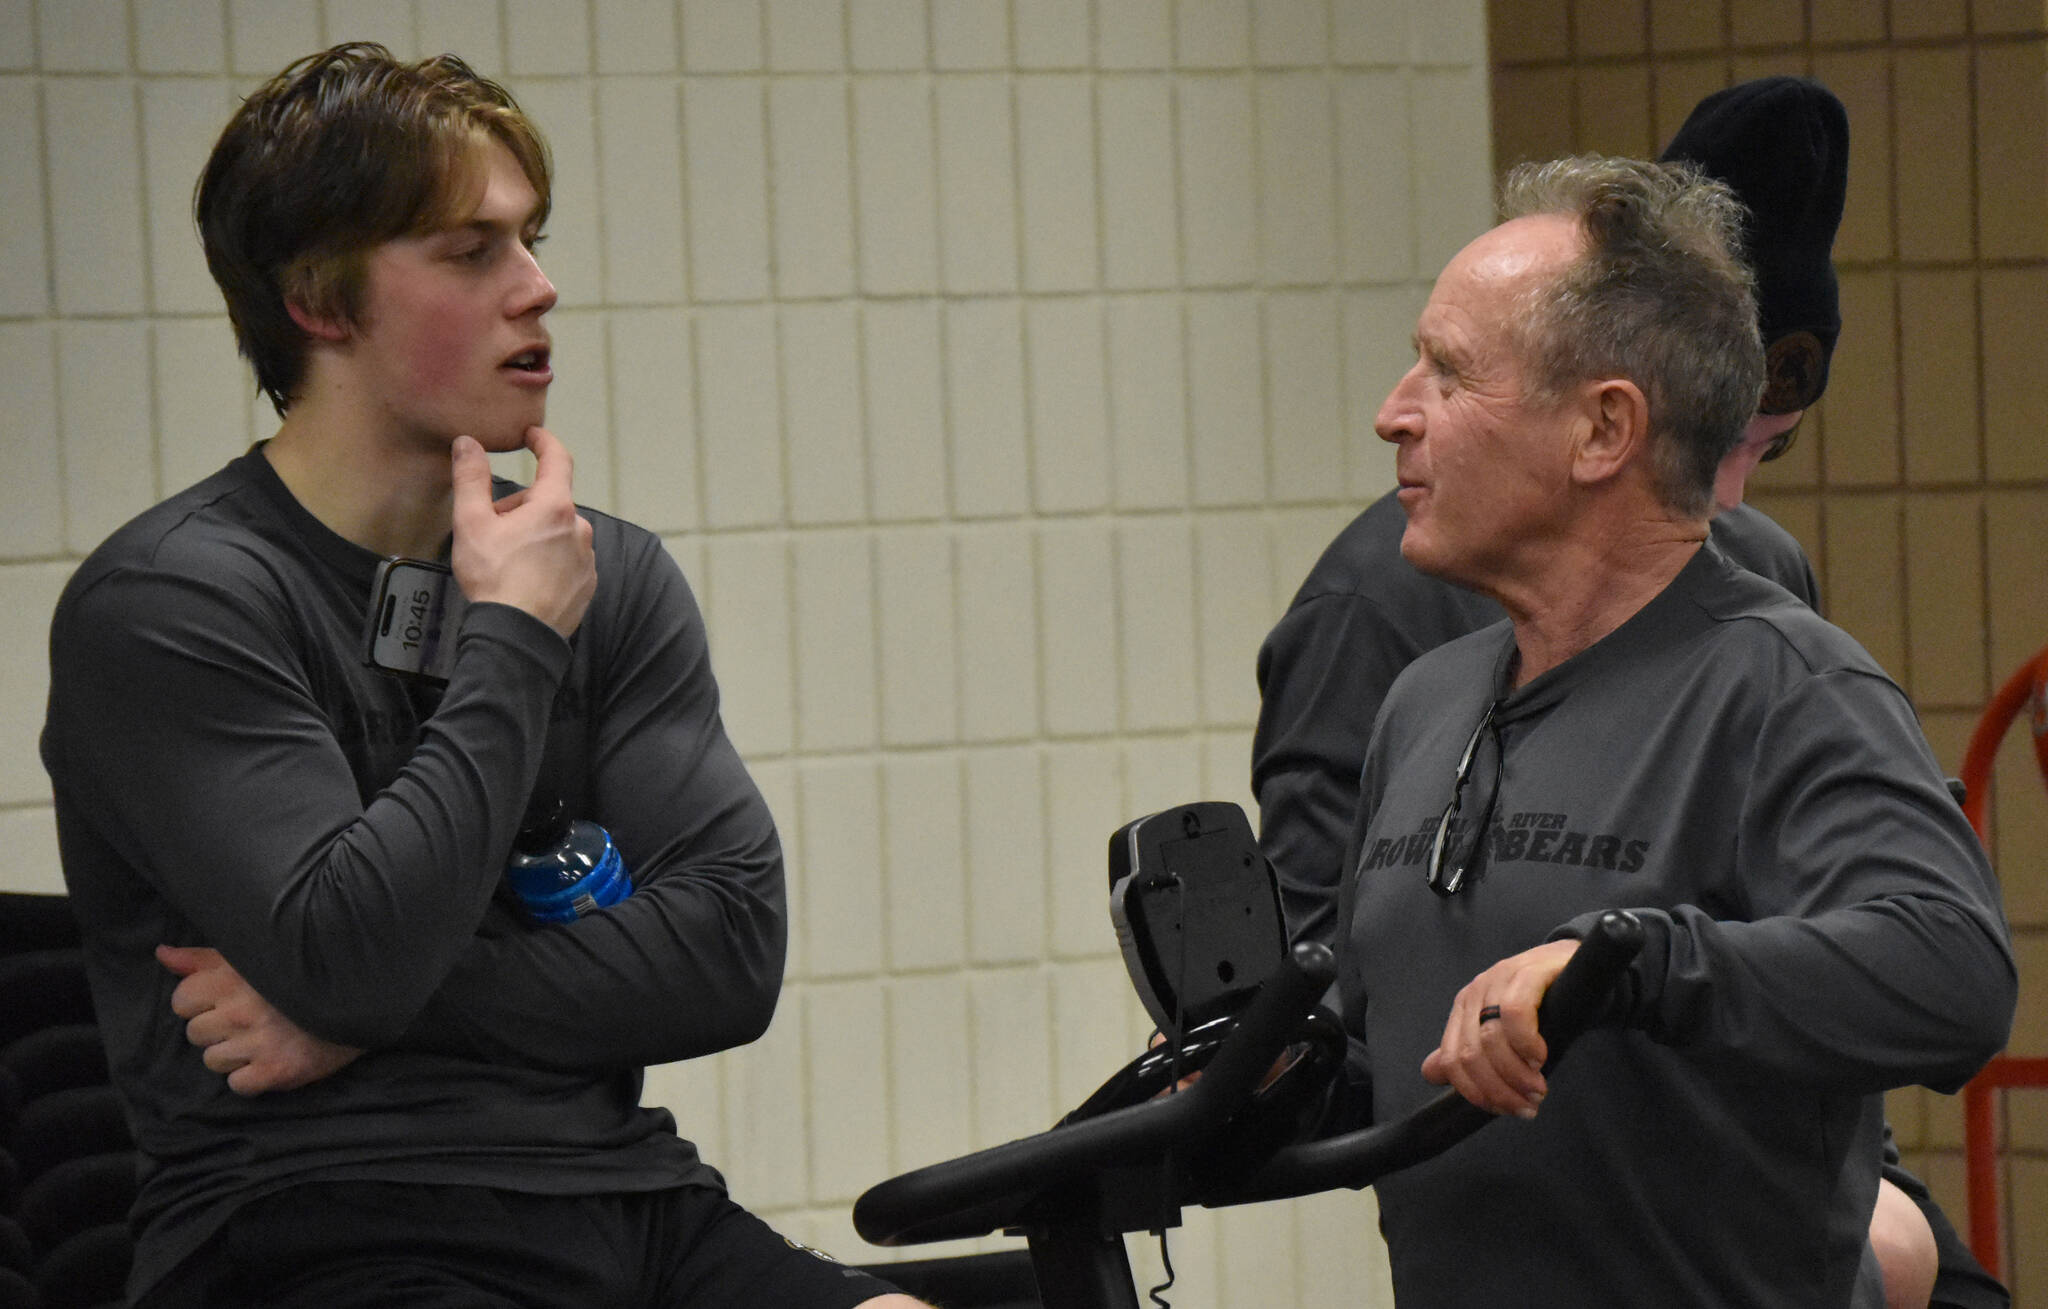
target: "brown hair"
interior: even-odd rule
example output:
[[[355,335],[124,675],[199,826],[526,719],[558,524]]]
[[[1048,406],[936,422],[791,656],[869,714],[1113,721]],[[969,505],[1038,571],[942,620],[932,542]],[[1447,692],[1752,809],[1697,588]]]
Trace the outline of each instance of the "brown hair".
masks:
[[[209,266],[226,300],[240,351],[253,366],[258,384],[282,416],[304,382],[308,337],[291,318],[286,305],[353,325],[360,320],[368,251],[393,238],[430,232],[460,219],[478,184],[482,142],[493,141],[507,147],[540,199],[535,222],[544,221],[550,204],[550,164],[545,141],[508,92],[451,54],[402,64],[382,45],[358,42],[339,45],[294,62],[247,97],[224,129],[196,185],[194,211]]]

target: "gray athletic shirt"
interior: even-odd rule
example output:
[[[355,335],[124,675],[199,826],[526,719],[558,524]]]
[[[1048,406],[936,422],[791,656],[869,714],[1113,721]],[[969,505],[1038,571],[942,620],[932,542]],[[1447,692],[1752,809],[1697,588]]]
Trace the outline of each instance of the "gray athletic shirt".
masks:
[[[75,572],[53,619],[51,695],[41,750],[53,783],[65,879],[82,928],[98,1016],[144,1160],[132,1296],[197,1247],[233,1207],[298,1180],[375,1178],[573,1194],[721,1184],[663,1110],[640,1108],[641,1067],[740,1045],[765,1029],[779,991],[786,939],[783,870],[772,818],[723,730],[700,614],[681,575],[653,535],[592,511],[597,592],[572,643],[521,610],[485,603],[467,611],[453,677],[439,699],[361,665],[361,639],[375,556],[328,531],[295,501],[257,450],[123,527]],[[151,957],[158,942],[217,947],[271,1003],[309,1032],[370,1051],[337,1074],[300,1090],[242,1099],[204,1067],[169,1005],[176,979]],[[609,828],[636,883],[631,899],[570,926],[530,928],[498,899],[501,870],[526,803],[543,775],[576,812]]]
[[[1493,600],[1419,572],[1399,554],[1407,516],[1392,491],[1359,514],[1327,547],[1260,648],[1257,666],[1261,705],[1252,751],[1252,789],[1260,807],[1260,843],[1278,878],[1291,937],[1335,945],[1334,908],[1344,849],[1356,812],[1359,775],[1373,722],[1385,693],[1402,669],[1424,652],[1506,617]],[[1818,610],[1817,582],[1798,541],[1761,511],[1744,504],[1714,516],[1710,537],[1734,563],[1773,581]]]
[[[1883,1089],[1920,1082],[1952,1092],[2005,1042],[2017,983],[1998,894],[1982,849],[1947,789],[1906,698],[1855,642],[1779,588],[1733,566],[1709,545],[1649,605],[1593,647],[1511,693],[1505,689],[1514,633],[1505,621],[1422,656],[1389,690],[1365,763],[1355,856],[1338,910],[1345,937],[1338,991],[1370,1072],[1374,1117],[1394,1118],[1438,1091],[1419,1075],[1458,990],[1482,970],[1612,906],[1637,910],[1649,942],[1628,976],[1617,1027],[1593,1031],[1560,1067],[1535,1121],[1502,1120],[1435,1160],[1386,1178],[1376,1187],[1401,1305],[1848,1305],[1878,1177]],[[1483,745],[1465,797],[1468,820],[1494,799],[1487,850],[1461,893],[1443,898],[1424,884],[1431,835],[1450,798],[1457,759],[1494,702],[1500,751]]]

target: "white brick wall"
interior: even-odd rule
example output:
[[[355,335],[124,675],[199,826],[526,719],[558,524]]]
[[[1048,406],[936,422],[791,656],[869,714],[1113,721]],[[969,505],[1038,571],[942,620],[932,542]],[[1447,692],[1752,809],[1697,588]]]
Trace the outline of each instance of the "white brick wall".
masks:
[[[1483,4],[1462,0],[0,0],[0,403],[8,414],[0,495],[0,643],[0,887],[59,890],[46,780],[37,761],[47,614],[71,565],[118,523],[269,432],[190,229],[192,180],[236,94],[296,56],[338,39],[379,38],[407,57],[450,48],[510,85],[551,138],[558,174],[546,264],[562,294],[551,423],[576,450],[579,497],[661,531],[703,600],[732,727],[786,833],[794,910],[790,979],[773,1031],[750,1049],[650,1073],[649,1086],[750,1202],[801,1238],[865,1259],[846,1212],[853,1195],[890,1172],[1041,1128],[1142,1046],[1145,1024],[1114,953],[1102,859],[1107,832],[1137,814],[1203,796],[1244,803],[1256,646],[1324,542],[1391,474],[1370,427],[1433,271],[1486,220],[1489,177]],[[1370,1199],[1347,1194],[1255,1211],[1192,1215],[1173,1245],[1177,1306],[1384,1304]],[[1141,1272],[1159,1270],[1150,1242],[1132,1242]]]

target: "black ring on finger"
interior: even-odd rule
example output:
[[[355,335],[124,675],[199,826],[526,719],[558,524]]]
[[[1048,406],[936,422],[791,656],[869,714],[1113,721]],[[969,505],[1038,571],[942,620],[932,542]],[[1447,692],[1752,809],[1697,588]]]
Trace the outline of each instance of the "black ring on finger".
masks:
[[[1480,1009],[1477,1020],[1479,1024],[1484,1024],[1501,1018],[1501,1010],[1499,1005],[1487,1005]]]

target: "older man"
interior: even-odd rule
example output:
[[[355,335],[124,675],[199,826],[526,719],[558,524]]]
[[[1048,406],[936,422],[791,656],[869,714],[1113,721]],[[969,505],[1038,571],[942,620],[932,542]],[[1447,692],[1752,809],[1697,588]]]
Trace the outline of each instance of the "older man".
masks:
[[[1516,1118],[1377,1188],[1402,1304],[1875,1304],[1858,1276],[1877,1180],[1883,1090],[1917,1082],[1953,1090],[2004,1042],[2017,989],[2010,945],[1985,856],[1951,798],[1904,695],[1848,636],[1706,544],[1717,471],[1757,408],[1765,374],[1749,275],[1735,253],[1741,210],[1726,188],[1687,169],[1615,160],[1569,160],[1511,176],[1504,223],[1464,248],[1443,272],[1416,328],[1418,361],[1384,402],[1376,427],[1398,447],[1403,556],[1421,570],[1490,596],[1509,617],[1414,662],[1389,691],[1364,767],[1357,832],[1336,920],[1344,945],[1338,991],[1370,1072],[1373,1114],[1398,1116],[1447,1083],[1481,1107]],[[1649,931],[1612,1016],[1547,1083],[1534,1011],[1592,914],[1631,907]]]
[[[1261,808],[1261,844],[1278,873],[1291,933],[1334,944],[1334,916],[1344,848],[1356,807],[1357,783],[1373,720],[1394,677],[1421,652],[1499,620],[1504,613],[1489,599],[1419,573],[1398,555],[1407,517],[1391,489],[1341,531],[1312,569],[1259,651],[1261,713],[1253,745],[1252,783]],[[1825,389],[1831,353],[1842,326],[1830,248],[1843,214],[1850,143],[1848,115],[1838,97],[1812,79],[1772,76],[1743,82],[1703,98],[1672,138],[1662,157],[1691,162],[1730,186],[1748,210],[1742,250],[1754,272],[1768,378],[1758,413],[1719,467],[1710,540],[1734,562],[1772,580],[1819,610],[1818,583],[1798,542],[1743,498],[1748,475],[1791,443],[1799,420]],[[1899,1164],[1890,1144],[1869,1235],[1882,1266],[1888,1305],[1903,1309],[2003,1309],[2011,1297],[1974,1259],[1922,1182]]]

